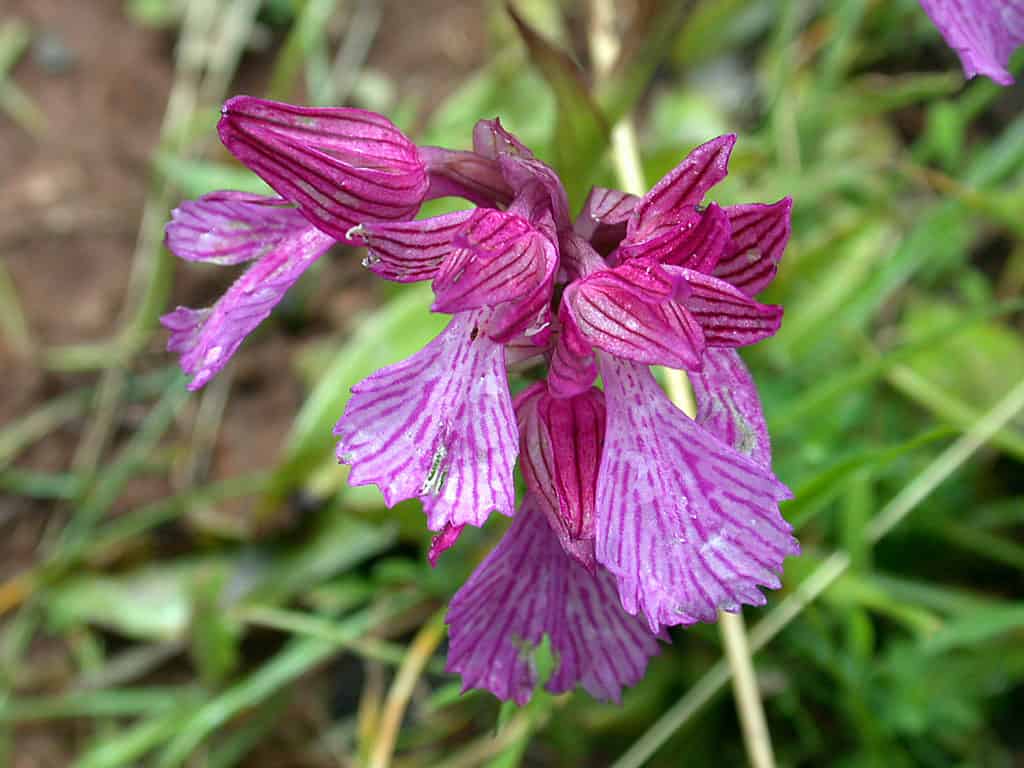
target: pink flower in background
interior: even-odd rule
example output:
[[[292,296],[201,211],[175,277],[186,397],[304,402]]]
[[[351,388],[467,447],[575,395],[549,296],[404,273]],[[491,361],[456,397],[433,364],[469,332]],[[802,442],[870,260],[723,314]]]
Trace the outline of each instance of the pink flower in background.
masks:
[[[1003,85],[1010,85],[1015,81],[1007,68],[1010,57],[1019,46],[1024,45],[1024,0],[921,0],[921,4],[948,44],[960,57],[966,77],[973,78],[980,73]]]
[[[364,265],[380,277],[400,283],[431,280],[434,311],[453,315],[448,327],[422,350],[358,383],[336,428],[338,461],[351,465],[350,483],[378,485],[388,505],[419,498],[434,536],[430,563],[455,544],[466,525],[482,526],[493,511],[516,518],[503,539],[451,601],[449,667],[472,686],[524,703],[539,681],[530,650],[547,635],[558,662],[546,688],[559,693],[579,684],[597,698],[618,700],[622,687],[638,681],[669,626],[714,620],[718,612],[765,602],[759,587],[778,587],[783,560],[799,549],[777,505],[790,494],[771,472],[770,444],[756,389],[735,349],[774,335],[783,311],[752,298],[774,278],[789,236],[790,201],[727,207],[703,203],[709,189],[724,178],[735,137],[723,136],[697,148],[642,198],[595,187],[575,222],[559,177],[495,120],[477,123],[471,152],[416,146],[383,117],[353,109],[310,109],[240,97],[226,104],[219,131],[227,147],[271,186],[279,198],[221,192],[181,205],[167,228],[167,245],[182,259],[252,265],[211,309],[178,309],[163,319],[194,389],[209,381],[308,266],[338,241],[367,247]],[[699,411],[692,420],[668,400],[649,366],[690,370]],[[455,194],[478,207],[431,218],[415,219],[423,200]],[[513,399],[508,378],[511,363],[529,384]],[[517,506],[514,479],[517,457],[527,490]]]

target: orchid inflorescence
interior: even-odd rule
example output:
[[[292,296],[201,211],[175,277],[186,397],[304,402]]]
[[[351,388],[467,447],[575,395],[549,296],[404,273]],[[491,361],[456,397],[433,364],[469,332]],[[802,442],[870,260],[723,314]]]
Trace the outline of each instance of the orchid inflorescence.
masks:
[[[790,494],[770,470],[770,444],[756,389],[735,349],[775,334],[783,311],[752,298],[773,279],[789,236],[791,201],[723,207],[702,201],[726,173],[734,136],[718,137],[697,148],[643,197],[595,187],[574,221],[559,176],[494,119],[476,124],[471,152],[417,146],[381,115],[350,108],[306,108],[238,96],[226,102],[218,129],[224,144],[278,194],[274,197],[219,191],[180,205],[166,230],[169,249],[185,260],[252,265],[211,309],[178,309],[162,318],[193,390],[209,382],[308,267],[337,242],[366,247],[365,267],[396,283],[432,280],[434,311],[453,315],[448,327],[422,350],[358,383],[336,428],[338,461],[350,465],[349,483],[378,485],[387,504],[420,498],[434,539],[429,556],[433,563],[467,525],[482,526],[494,510],[515,519],[502,540],[453,598],[449,612],[449,668],[463,676],[466,686],[487,688],[503,699],[526,702],[538,680],[530,650],[547,635],[558,664],[545,686],[554,693],[582,684],[594,697],[618,699],[622,686],[638,681],[668,627],[715,620],[719,611],[765,603],[759,587],[777,588],[783,560],[799,548],[777,505]],[[649,367],[685,368],[691,377],[698,411],[692,420],[667,398]],[[477,207],[415,220],[424,200],[460,196]],[[526,490],[517,507],[513,474],[517,456]],[[529,384],[512,398],[509,370]]]

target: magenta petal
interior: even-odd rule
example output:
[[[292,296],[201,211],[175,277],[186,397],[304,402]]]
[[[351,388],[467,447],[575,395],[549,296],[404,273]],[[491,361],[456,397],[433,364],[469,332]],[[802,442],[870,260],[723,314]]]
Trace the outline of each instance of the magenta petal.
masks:
[[[514,505],[513,469],[518,447],[517,431],[504,364],[504,349],[480,331],[487,318],[487,310],[456,314],[446,329],[422,350],[406,360],[382,369],[357,385],[336,430],[338,461],[353,465],[348,479],[351,485],[378,484],[388,507],[404,499],[421,497],[431,530],[440,531],[447,525],[483,525],[492,510],[510,516]]]
[[[273,250],[260,258],[235,282],[212,308],[198,311],[181,307],[161,318],[161,323],[172,332],[167,349],[179,354],[182,369],[193,378],[188,386],[190,390],[200,389],[223,368],[245,338],[266,318],[288,290],[314,261],[331,247],[335,239],[308,225],[278,241]]]
[[[616,575],[624,608],[631,613],[643,612],[653,631],[663,626],[715,620],[718,610],[736,610],[740,604],[760,605],[766,601],[757,586],[778,588],[783,559],[800,551],[789,526],[778,512],[778,502],[791,494],[767,469],[735,451],[698,426],[670,402],[645,367],[602,355],[598,362],[605,386],[607,430],[597,489],[596,514],[596,553],[598,561]]]
[[[455,312],[500,304],[533,293],[553,272],[558,257],[554,244],[522,217],[492,209],[476,209],[455,236],[452,251],[435,277],[433,285],[436,298],[432,309],[441,312]]]
[[[674,169],[657,183],[636,206],[628,223],[625,245],[638,245],[688,221],[709,190],[727,176],[728,160],[736,140],[735,135],[725,135],[712,140],[696,148]]]
[[[498,160],[504,176],[516,197],[536,197],[536,190],[543,196],[543,204],[553,218],[556,226],[559,230],[569,228],[571,223],[569,216],[568,199],[566,191],[557,173],[550,167],[538,159],[511,155],[502,155]],[[532,216],[531,221],[537,221]]]
[[[738,353],[733,349],[710,348],[705,351],[701,372],[689,373],[698,409],[696,422],[722,442],[766,468],[771,468],[771,446],[759,396],[754,382]]]
[[[677,267],[665,266],[665,271],[675,276],[682,277],[689,286],[689,295],[683,303],[699,324],[708,347],[735,347],[753,344],[775,334],[780,326],[783,312],[782,306],[761,304],[723,280],[695,271]]]
[[[545,687],[554,694],[570,690],[578,683],[597,699],[619,701],[622,687],[634,684],[642,678],[649,658],[659,652],[658,639],[639,621],[623,611],[617,596],[614,579],[602,569],[593,575],[565,555],[533,499],[528,494],[506,535],[452,599],[447,617],[449,640],[448,670],[462,675],[465,688],[485,688],[501,699],[526,704],[538,679],[529,652],[548,634],[558,665]]]
[[[432,568],[436,567],[438,560],[443,553],[454,545],[460,536],[465,526],[463,525],[457,525],[447,524],[440,533],[433,537],[428,553],[428,560]]]
[[[420,281],[434,278],[446,256],[452,251],[452,240],[471,216],[473,211],[458,211],[453,213],[426,219],[403,222],[372,222],[355,227],[348,232],[349,239],[366,245],[368,252],[363,264],[376,274],[387,279],[403,283]]]
[[[597,375],[596,363],[591,349],[586,344],[586,354],[581,355],[572,349],[567,341],[567,330],[563,325],[563,332],[558,335],[553,348],[547,378],[550,391],[557,397],[572,397],[588,390]]]
[[[538,383],[520,394],[514,403],[520,430],[520,465],[528,488],[540,505],[567,554],[592,571],[595,567],[593,549],[594,527],[594,497],[605,426],[605,407],[602,393],[594,388],[571,398],[552,397],[544,383]]]
[[[353,108],[306,108],[239,95],[225,102],[218,130],[225,146],[283,197],[299,206],[300,211],[315,225],[342,241],[350,228],[364,221],[405,220],[415,217],[429,186],[426,170],[415,145],[383,116]]]
[[[429,181],[428,199],[456,196],[469,200],[482,207],[494,207],[499,204],[505,205],[512,200],[512,191],[505,180],[499,165],[494,159],[482,156],[476,153],[439,147],[420,147],[420,156],[426,165]]]
[[[593,187],[584,203],[581,213],[574,222],[574,228],[577,234],[590,241],[597,251],[606,253],[614,248],[625,237],[627,223],[640,198],[631,194],[601,187]]]
[[[921,5],[940,31],[949,46],[958,53],[967,79],[982,74],[1003,85],[1013,84],[1013,77],[1007,69],[1009,60],[1015,49],[1024,43],[1024,4],[1018,0],[921,0]]]
[[[753,204],[733,206],[726,209],[731,227],[731,238],[727,251],[711,274],[730,283],[750,296],[756,295],[769,285],[775,276],[791,233],[791,219],[792,199],[787,197],[774,204]]]
[[[611,270],[603,270],[571,284],[564,292],[562,310],[565,314],[565,325],[574,326],[590,345],[608,352],[615,356],[650,364],[658,364],[676,368],[698,368],[704,345],[702,329],[692,314],[681,304],[671,299],[675,288],[672,281],[659,267],[647,273],[638,261],[629,261]]]
[[[679,266],[702,272],[710,273],[722,257],[730,243],[730,224],[725,210],[712,202],[705,211],[684,218],[685,223],[665,230],[660,234],[638,245],[622,245],[616,253],[617,260],[622,261],[643,257],[662,264]]]
[[[224,265],[233,265],[261,258],[279,246],[286,240],[310,228],[308,221],[293,206],[279,198],[229,191],[220,191],[205,195],[196,200],[186,201],[172,211],[172,219],[166,226],[166,244],[169,250],[180,258],[192,261],[201,261]]]
[[[500,119],[496,118],[492,120],[485,119],[478,121],[473,130],[473,146],[474,152],[488,159],[496,160],[503,155],[509,155],[533,159],[535,154],[513,134],[505,129],[501,124]]]

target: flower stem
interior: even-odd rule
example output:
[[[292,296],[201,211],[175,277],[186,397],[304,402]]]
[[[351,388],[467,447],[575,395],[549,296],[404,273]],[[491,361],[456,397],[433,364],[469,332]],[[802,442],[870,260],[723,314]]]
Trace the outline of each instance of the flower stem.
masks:
[[[732,678],[735,698],[746,750],[752,768],[774,768],[775,763],[770,738],[742,615],[724,612],[719,613],[719,627]],[[636,130],[628,114],[612,128],[611,142],[616,175],[624,191],[643,196],[646,186],[637,146]],[[614,31],[614,6],[611,0],[592,0],[591,50],[598,79],[607,76],[615,62],[619,49],[619,42]],[[692,389],[685,371],[665,368],[666,390],[672,402],[692,419],[696,414],[696,405]]]

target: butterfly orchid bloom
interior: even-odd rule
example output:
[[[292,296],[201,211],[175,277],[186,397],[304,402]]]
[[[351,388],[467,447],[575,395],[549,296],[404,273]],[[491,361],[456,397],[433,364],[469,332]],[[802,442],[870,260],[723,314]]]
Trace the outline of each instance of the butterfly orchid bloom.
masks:
[[[338,242],[367,248],[364,265],[382,278],[401,283],[431,280],[433,311],[452,315],[448,327],[422,350],[358,383],[336,428],[338,461],[351,465],[350,484],[377,484],[387,505],[419,498],[435,538],[428,557],[434,563],[468,525],[483,526],[492,512],[515,517],[504,538],[453,598],[448,616],[451,670],[503,699],[527,702],[538,681],[530,650],[547,636],[558,662],[546,688],[557,693],[580,685],[597,698],[617,701],[623,687],[637,682],[671,626],[714,620],[719,611],[765,603],[760,587],[777,588],[784,559],[800,550],[777,505],[790,494],[771,471],[770,443],[756,388],[736,350],[775,334],[783,311],[753,298],[774,278],[789,237],[791,201],[723,207],[703,200],[725,175],[735,136],[723,136],[698,147],[642,198],[596,187],[574,220],[559,176],[494,119],[477,123],[470,152],[417,146],[382,116],[350,108],[311,109],[239,96],[225,104],[219,132],[226,146],[275,190],[274,198],[222,191],[181,205],[167,228],[167,246],[182,259],[251,266],[210,310],[179,308],[162,319],[194,390],[209,382],[309,265]],[[698,406],[695,420],[680,411],[662,391],[650,366],[688,370]],[[477,207],[422,220],[415,217],[425,199],[461,196]],[[513,399],[509,383],[510,366],[529,382]],[[517,506],[514,477],[517,459],[527,488]]]

